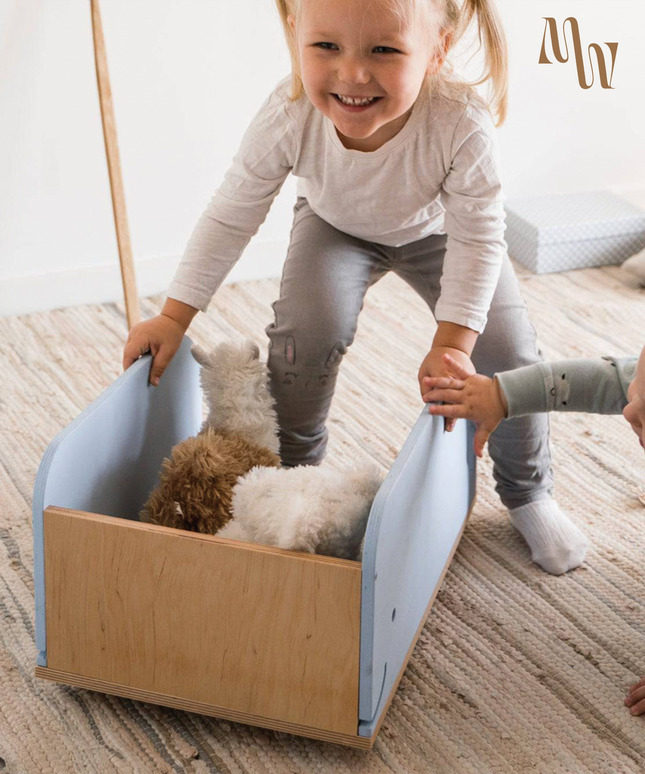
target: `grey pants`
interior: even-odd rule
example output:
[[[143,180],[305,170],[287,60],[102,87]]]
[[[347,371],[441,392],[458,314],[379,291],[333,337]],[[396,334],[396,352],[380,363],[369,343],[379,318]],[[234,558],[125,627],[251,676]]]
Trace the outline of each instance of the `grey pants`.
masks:
[[[439,293],[447,236],[433,235],[401,247],[392,247],[356,238],[338,230],[316,215],[304,197],[297,197],[290,242],[278,299],[273,305],[276,320],[266,328],[270,341],[268,362],[271,392],[275,401],[280,427],[281,457],[284,465],[318,464],[324,457],[327,439],[326,421],[334,392],[339,365],[356,332],[357,320],[367,289],[391,269],[423,298],[433,313]],[[503,421],[489,440],[497,491],[506,507],[513,508],[550,496],[553,485],[548,437],[549,427],[547,414],[537,414]],[[543,358],[537,347],[535,331],[509,259],[506,255],[485,328],[475,344],[471,359],[478,372],[491,376],[496,372],[536,363]],[[419,365],[427,352],[419,352]]]

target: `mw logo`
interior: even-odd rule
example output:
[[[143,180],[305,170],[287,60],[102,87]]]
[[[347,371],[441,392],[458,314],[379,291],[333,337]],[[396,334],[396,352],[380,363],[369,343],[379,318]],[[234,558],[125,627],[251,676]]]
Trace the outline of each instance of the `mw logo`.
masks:
[[[605,42],[611,53],[611,73],[607,80],[607,68],[603,50],[599,44],[591,43],[588,47],[589,62],[591,75],[591,81],[587,83],[583,59],[583,53],[580,38],[579,27],[577,19],[569,16],[563,23],[563,39],[566,52],[566,56],[562,56],[556,20],[550,17],[543,17],[546,22],[539,60],[539,64],[552,64],[546,53],[546,45],[547,31],[550,36],[554,55],[558,62],[563,63],[567,62],[569,58],[565,29],[565,24],[569,21],[572,37],[579,84],[582,89],[589,89],[594,84],[594,68],[591,56],[591,48],[596,52],[599,78],[602,88],[613,89],[611,85],[618,44],[617,42]]]

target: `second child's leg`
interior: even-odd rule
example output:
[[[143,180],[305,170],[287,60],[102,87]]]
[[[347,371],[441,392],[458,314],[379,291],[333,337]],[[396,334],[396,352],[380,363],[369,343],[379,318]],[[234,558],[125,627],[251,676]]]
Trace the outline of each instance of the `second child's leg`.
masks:
[[[334,392],[340,361],[353,340],[365,293],[388,269],[387,249],[379,250],[369,243],[341,232],[317,216],[304,198],[299,198],[294,208],[294,219],[287,259],[284,266],[279,298],[273,305],[276,320],[266,328],[270,341],[268,363],[270,389],[275,402],[280,430],[280,452],[283,466],[319,464],[324,456],[328,437],[326,421]]]

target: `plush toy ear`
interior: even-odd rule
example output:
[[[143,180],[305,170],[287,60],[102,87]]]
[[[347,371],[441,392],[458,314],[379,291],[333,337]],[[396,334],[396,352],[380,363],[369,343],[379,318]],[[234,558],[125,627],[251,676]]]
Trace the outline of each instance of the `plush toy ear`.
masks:
[[[256,360],[259,359],[260,351],[258,346],[254,342],[250,340],[246,340],[243,345],[243,349],[250,355],[252,359]]]
[[[349,487],[367,497],[373,500],[383,481],[384,477],[377,465],[373,463],[365,463],[357,467],[353,468],[346,472],[346,481]]]
[[[196,361],[201,365],[205,366],[209,365],[210,358],[209,354],[203,348],[196,344],[191,347],[191,353]]]
[[[252,340],[245,340],[239,347],[231,343],[222,343],[209,352],[208,352],[195,343],[191,348],[191,352],[196,361],[201,365],[208,368],[213,367],[214,361],[229,357],[236,353],[244,353],[252,360],[258,360],[260,353],[259,347]]]

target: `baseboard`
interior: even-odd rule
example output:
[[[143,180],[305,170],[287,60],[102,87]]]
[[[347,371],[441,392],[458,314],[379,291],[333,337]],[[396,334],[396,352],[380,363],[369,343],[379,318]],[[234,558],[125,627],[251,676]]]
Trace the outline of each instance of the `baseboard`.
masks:
[[[87,267],[19,277],[0,278],[0,316],[19,315],[77,305],[124,301],[118,257],[115,253],[113,264]],[[225,283],[280,276],[288,245],[287,239],[281,241],[250,243],[240,260],[226,278]],[[165,292],[173,277],[181,256],[176,256],[136,260],[135,265],[139,297],[143,297]]]

